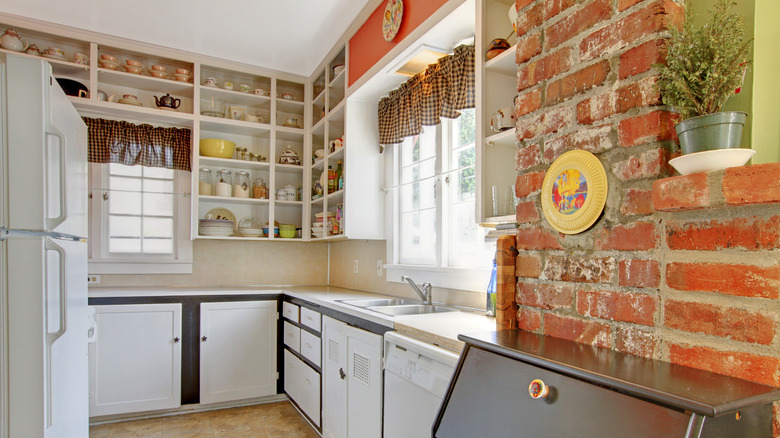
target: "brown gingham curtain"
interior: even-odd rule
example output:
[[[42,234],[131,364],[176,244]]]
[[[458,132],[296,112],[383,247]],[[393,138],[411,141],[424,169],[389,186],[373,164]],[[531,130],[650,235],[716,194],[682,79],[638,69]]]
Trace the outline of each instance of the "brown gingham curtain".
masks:
[[[456,118],[460,115],[459,110],[475,107],[475,50],[473,45],[463,45],[455,48],[453,54],[439,59],[436,64],[431,64],[425,71],[414,76],[379,101],[378,108],[379,141],[381,145],[400,143],[404,137],[418,135],[424,125],[439,125],[441,117]]]
[[[128,165],[139,165],[191,171],[191,130],[183,128],[170,128],[154,127],[148,124],[136,125],[128,122],[88,118],[83,118],[88,128],[88,161],[95,163],[116,163]]]

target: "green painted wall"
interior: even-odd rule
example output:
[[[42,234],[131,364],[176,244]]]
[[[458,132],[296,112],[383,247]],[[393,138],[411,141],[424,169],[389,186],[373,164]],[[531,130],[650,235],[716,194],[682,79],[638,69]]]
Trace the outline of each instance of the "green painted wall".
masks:
[[[777,20],[780,15],[780,3],[776,0],[755,0],[755,32],[753,78],[753,99],[751,112],[752,118],[752,146],[757,152],[752,162],[757,163],[780,162],[780,87],[777,78],[780,67],[780,52],[777,46],[780,41],[780,28],[777,24]]]
[[[754,75],[755,69],[749,69],[746,75],[742,91],[729,99],[724,108],[725,111],[741,111],[748,114],[748,121],[744,129],[742,141],[742,147],[746,148],[750,148],[752,144],[753,129],[753,105]],[[736,5],[733,10],[739,14],[745,17],[745,31],[744,35],[746,39],[752,38],[754,33],[754,27],[755,5],[756,1],[760,2],[767,1],[774,2],[778,0],[738,0]],[[689,0],[687,5],[693,8],[696,18],[694,22],[698,27],[709,19],[709,11],[717,0]],[[753,163],[757,162],[754,157]]]
[[[752,161],[752,164],[774,162],[780,162],[780,87],[776,78],[780,68],[780,57],[778,53],[777,45],[780,40],[780,26],[777,26],[777,19],[780,15],[780,0],[737,0],[736,11],[745,17],[745,38],[754,38],[752,58],[753,66],[747,73],[742,92],[730,98],[724,109],[749,113],[741,147],[752,147],[757,152]],[[689,0],[688,5],[693,7],[697,17],[697,25],[706,20],[708,11],[717,0]]]

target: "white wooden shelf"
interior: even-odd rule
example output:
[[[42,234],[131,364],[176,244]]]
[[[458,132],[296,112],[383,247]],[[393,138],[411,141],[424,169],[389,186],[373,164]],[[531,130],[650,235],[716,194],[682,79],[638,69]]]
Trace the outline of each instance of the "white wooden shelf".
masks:
[[[271,97],[265,96],[233,90],[228,90],[216,87],[200,85],[201,99],[208,99],[212,97],[218,100],[228,102],[226,105],[232,105],[256,107],[266,107],[270,106]]]
[[[225,168],[235,168],[253,170],[269,170],[270,166],[270,163],[244,160],[230,159],[219,158],[200,156],[199,161],[200,166],[209,166]]]
[[[516,53],[517,45],[515,44],[492,59],[485,62],[485,70],[513,76],[517,75]]]
[[[215,203],[236,204],[259,205],[264,205],[270,203],[270,199],[243,198],[235,197],[224,197],[208,195],[198,195],[199,201],[204,202]],[[283,201],[275,201],[278,203]]]
[[[250,122],[237,120],[200,115],[198,118],[200,122],[201,131],[210,131],[229,134],[247,135],[251,136],[260,135],[270,136],[271,126],[265,123]]]
[[[137,89],[161,93],[169,93],[173,95],[185,95],[192,98],[193,87],[192,83],[153,77],[145,74],[136,74],[123,71],[100,68],[98,68],[98,83],[108,84],[124,88]]]
[[[156,108],[142,107],[112,102],[100,101],[69,96],[71,102],[81,115],[99,116],[158,124],[164,124],[182,127],[192,127],[194,120],[193,114],[181,112],[161,110]]]
[[[487,136],[485,139],[485,143],[489,146],[508,147],[516,148],[516,128],[512,128],[507,130]]]

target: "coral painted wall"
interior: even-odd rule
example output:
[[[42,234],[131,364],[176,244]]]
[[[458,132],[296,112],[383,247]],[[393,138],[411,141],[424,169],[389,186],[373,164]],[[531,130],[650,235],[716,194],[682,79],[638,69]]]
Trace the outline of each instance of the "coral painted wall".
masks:
[[[403,4],[403,18],[398,33],[392,41],[388,42],[384,40],[382,33],[382,21],[387,2],[382,3],[373,13],[349,41],[349,82],[350,86],[358,80],[383,57],[443,5],[447,3],[447,0],[405,0]]]

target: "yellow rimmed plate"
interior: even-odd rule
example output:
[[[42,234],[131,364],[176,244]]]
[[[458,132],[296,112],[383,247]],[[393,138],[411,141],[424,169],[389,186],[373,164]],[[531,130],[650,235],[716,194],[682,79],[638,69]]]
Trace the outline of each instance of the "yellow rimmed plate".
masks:
[[[604,208],[608,191],[608,184],[604,168],[599,159],[591,153],[583,150],[574,150],[565,153],[555,160],[548,170],[543,183],[541,195],[541,203],[544,216],[554,229],[565,234],[576,234],[585,230],[595,223]]]
[[[233,221],[236,225],[236,219],[234,214],[229,210],[225,208],[216,208],[209,210],[206,214],[204,218],[209,219],[228,220]]]

